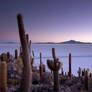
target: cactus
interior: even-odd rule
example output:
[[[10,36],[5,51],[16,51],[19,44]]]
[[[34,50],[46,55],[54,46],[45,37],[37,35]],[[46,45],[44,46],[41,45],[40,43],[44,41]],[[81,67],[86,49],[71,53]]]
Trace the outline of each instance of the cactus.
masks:
[[[10,59],[10,52],[7,52],[7,59]]]
[[[42,76],[43,72],[42,60],[42,55],[40,51],[40,64],[39,68],[40,74],[40,78]]]
[[[35,61],[34,53],[33,49],[32,51],[33,59],[31,56],[32,61],[31,62],[32,69],[33,67],[33,65]]]
[[[29,45],[30,49],[31,47],[32,41],[30,39]],[[31,53],[31,48],[30,50]]]
[[[0,92],[7,92],[7,65],[5,61],[2,61],[0,65]]]
[[[91,72],[89,75],[90,79],[92,76]]]
[[[28,44],[29,44],[29,37],[27,33],[26,35],[26,39]]]
[[[40,65],[42,65],[42,55],[40,51]]]
[[[89,72],[85,71],[85,89],[88,90],[88,73]]]
[[[45,72],[46,71],[45,66],[45,64],[43,64],[43,72]]]
[[[71,79],[71,53],[69,53],[69,76]]]
[[[4,55],[1,55],[0,59],[1,57],[1,61],[4,61],[5,60]]]
[[[15,53],[15,59],[19,58],[18,57],[18,50],[16,48]]]
[[[61,70],[61,75],[64,76],[64,72],[62,67]]]
[[[78,75],[80,79],[81,73],[81,68],[79,66]]]
[[[20,56],[22,56],[22,47],[20,45]]]
[[[59,92],[59,86],[58,73],[61,68],[62,68],[62,64],[59,60],[57,57],[56,59],[55,50],[56,49],[52,48],[52,54],[54,61],[52,60],[47,60],[47,64],[49,69],[53,71],[54,77],[54,92]]]
[[[29,37],[27,33],[26,35],[26,38],[29,50],[29,54],[30,52],[30,45],[31,45],[29,41]]]
[[[23,62],[23,66],[24,64],[23,70],[23,74],[21,84],[20,91],[18,92],[30,92],[30,89],[32,81],[31,79],[32,77],[32,73],[31,75],[32,71],[31,73],[32,70],[30,65],[31,61],[30,63],[30,58],[29,47],[27,43],[25,32],[23,23],[22,16],[21,14],[18,14],[17,18],[19,30],[19,34],[22,48],[23,58],[22,56]]]

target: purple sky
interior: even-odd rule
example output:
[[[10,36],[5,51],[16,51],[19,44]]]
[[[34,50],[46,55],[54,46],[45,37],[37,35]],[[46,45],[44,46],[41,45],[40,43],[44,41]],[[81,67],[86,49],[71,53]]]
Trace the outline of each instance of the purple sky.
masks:
[[[29,32],[30,38],[33,42],[59,42],[69,40],[76,40],[83,41],[92,42],[92,0],[2,0],[2,2],[0,2],[0,40],[7,41],[19,41],[18,28],[17,21],[16,17],[18,13],[22,13],[23,15],[25,29],[28,34]]]

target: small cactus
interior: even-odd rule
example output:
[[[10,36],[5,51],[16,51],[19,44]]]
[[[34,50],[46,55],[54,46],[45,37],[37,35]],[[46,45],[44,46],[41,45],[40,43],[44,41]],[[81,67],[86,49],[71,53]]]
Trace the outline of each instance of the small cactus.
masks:
[[[71,79],[71,53],[69,53],[69,76]]]
[[[54,77],[54,92],[59,92],[59,86],[58,73],[61,68],[62,68],[62,63],[58,60],[60,59],[56,58],[55,52],[55,48],[52,48],[52,54],[54,61],[52,60],[47,60],[47,64],[49,69],[53,71]]]
[[[64,76],[64,72],[62,67],[61,70],[61,75]]]
[[[81,68],[79,66],[78,75],[80,79],[81,73]]]
[[[7,59],[10,59],[10,52],[7,52]]]
[[[30,58],[32,59],[31,63],[32,69],[33,67],[33,65],[35,61],[34,51],[32,49],[32,53],[33,57]]]
[[[7,92],[7,65],[5,61],[2,61],[0,65],[0,89],[1,91],[0,92]]]
[[[42,55],[40,51],[40,65],[42,65]]]
[[[92,76],[91,72],[89,75],[90,79]]]
[[[85,71],[85,89],[88,90],[88,73],[89,72]]]
[[[40,74],[40,78],[42,76],[43,72],[42,60],[42,55],[40,51],[40,64],[39,68]]]
[[[15,59],[19,58],[18,57],[18,50],[16,48],[15,53]]]

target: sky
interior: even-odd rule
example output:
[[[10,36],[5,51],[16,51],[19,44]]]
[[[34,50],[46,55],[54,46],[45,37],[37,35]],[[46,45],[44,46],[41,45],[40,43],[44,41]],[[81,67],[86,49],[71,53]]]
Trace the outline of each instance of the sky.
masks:
[[[17,14],[20,13],[21,13],[23,17],[24,25],[26,33],[28,33],[32,42],[59,42],[71,40],[74,40],[86,42],[92,42],[92,0],[1,0],[0,3],[0,41],[19,41],[19,37],[17,19]]]

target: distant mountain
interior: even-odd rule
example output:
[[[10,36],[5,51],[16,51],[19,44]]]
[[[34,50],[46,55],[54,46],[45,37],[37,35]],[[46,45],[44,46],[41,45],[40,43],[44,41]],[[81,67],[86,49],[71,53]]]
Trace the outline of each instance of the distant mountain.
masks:
[[[92,43],[87,42],[83,42],[72,40],[70,40],[68,41],[56,43],[52,42],[42,42],[32,43],[35,44],[92,44]],[[19,42],[15,42],[5,41],[0,41],[0,44],[19,44]]]
[[[0,44],[18,44],[20,42],[16,42],[4,41],[0,41]]]
[[[70,41],[61,42],[58,44],[92,44],[92,43],[84,42],[77,41],[73,40],[68,40]]]
[[[70,40],[68,41],[56,43],[52,42],[39,42],[33,44],[92,44],[92,43],[87,42],[83,42],[72,40]]]

